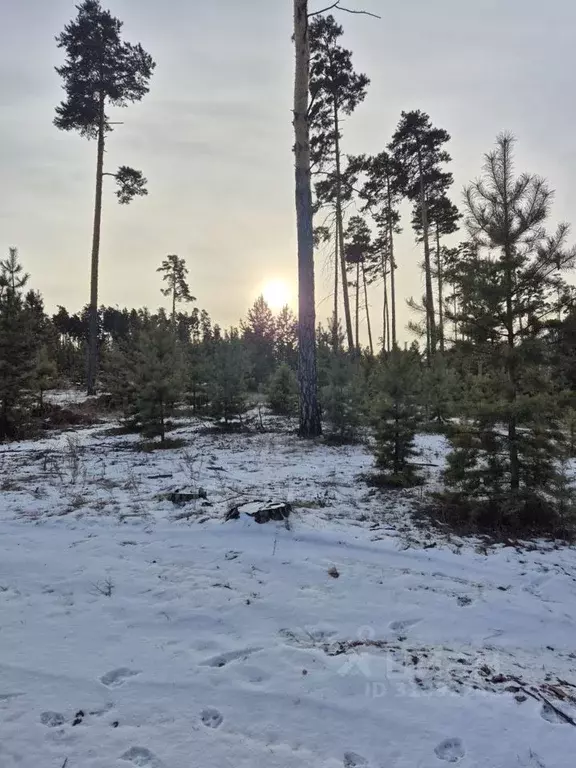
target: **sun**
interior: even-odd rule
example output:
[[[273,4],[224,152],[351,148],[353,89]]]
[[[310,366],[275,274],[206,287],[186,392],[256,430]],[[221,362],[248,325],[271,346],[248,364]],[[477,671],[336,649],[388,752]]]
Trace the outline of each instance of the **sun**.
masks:
[[[272,310],[280,310],[286,305],[290,303],[291,293],[289,286],[282,280],[277,279],[267,282],[262,289],[262,293],[266,302]]]

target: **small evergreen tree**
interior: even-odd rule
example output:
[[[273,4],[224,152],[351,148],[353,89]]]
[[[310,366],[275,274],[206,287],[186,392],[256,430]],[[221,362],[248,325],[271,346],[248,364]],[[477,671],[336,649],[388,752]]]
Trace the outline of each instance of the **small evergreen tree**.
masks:
[[[514,175],[513,138],[505,133],[498,137],[496,149],[486,156],[483,176],[466,191],[467,223],[474,245],[452,268],[450,282],[455,286],[461,304],[456,319],[463,335],[459,346],[478,361],[474,395],[468,399],[466,417],[453,437],[453,452],[448,458],[447,482],[452,491],[449,508],[459,514],[466,510],[470,520],[492,529],[513,529],[527,532],[556,530],[560,500],[560,468],[565,449],[560,420],[563,414],[562,379],[555,381],[551,375],[552,346],[547,340],[547,326],[570,309],[562,273],[575,264],[576,250],[566,248],[567,225],[561,225],[554,236],[547,236],[542,226],[547,217],[552,193],[542,178],[528,174]]]
[[[268,402],[271,409],[275,414],[287,416],[292,415],[296,412],[298,403],[298,386],[295,374],[287,364],[283,363],[276,370],[272,376],[268,386]]]
[[[242,338],[249,353],[254,390],[268,381],[275,365],[275,354],[277,334],[277,323],[269,306],[261,294],[249,310],[246,321],[241,322]]]
[[[143,435],[150,438],[159,437],[161,443],[165,443],[167,418],[173,413],[176,404],[182,394],[183,386],[181,362],[173,333],[166,324],[158,323],[142,333],[138,340],[137,354],[135,413]]]
[[[39,348],[37,353],[35,362],[33,387],[38,396],[38,405],[41,411],[44,405],[44,395],[45,391],[54,387],[56,382],[58,370],[55,360],[51,358],[47,347],[44,345]]]
[[[212,361],[212,372],[210,384],[211,396],[211,409],[213,416],[223,420],[225,426],[229,426],[231,420],[242,415],[246,409],[246,377],[248,368],[245,350],[239,338],[235,334],[215,344]]]
[[[329,437],[341,442],[357,440],[359,429],[363,419],[363,389],[361,376],[357,363],[344,354],[333,354],[327,374],[328,382],[322,389],[322,403],[323,413],[329,425]]]
[[[17,248],[11,248],[7,259],[0,261],[0,440],[15,439],[21,434],[21,429],[26,420],[30,404],[30,393],[34,383],[35,361],[40,339],[36,332],[36,316],[23,295],[23,291],[29,279],[18,259]]]
[[[419,481],[418,472],[410,460],[418,455],[415,445],[416,432],[422,420],[418,403],[421,384],[421,366],[419,356],[414,352],[394,349],[381,364],[373,378],[373,394],[372,417],[375,433],[375,449],[376,465],[386,482],[392,486],[403,487],[412,485]]]

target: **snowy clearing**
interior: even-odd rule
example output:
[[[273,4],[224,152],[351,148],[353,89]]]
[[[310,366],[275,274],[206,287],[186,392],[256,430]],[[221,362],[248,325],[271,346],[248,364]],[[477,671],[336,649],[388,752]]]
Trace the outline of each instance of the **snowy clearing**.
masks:
[[[436,539],[425,548],[413,543],[404,494],[377,494],[356,478],[371,468],[372,458],[363,447],[305,446],[289,434],[210,435],[197,423],[183,424],[170,435],[187,439],[186,448],[148,453],[134,451],[135,436],[111,436],[101,426],[0,449],[0,768],[97,768],[265,768],[437,768],[450,763],[472,768],[574,768],[576,703],[576,562],[573,549],[520,551],[503,547],[486,556],[469,545],[449,547]],[[231,505],[258,499],[289,500],[294,508],[289,530],[281,522],[258,526],[247,515],[226,523],[223,516]],[[420,438],[427,463],[441,463],[442,439],[428,435]],[[174,492],[199,492],[207,495],[182,506],[169,500]]]

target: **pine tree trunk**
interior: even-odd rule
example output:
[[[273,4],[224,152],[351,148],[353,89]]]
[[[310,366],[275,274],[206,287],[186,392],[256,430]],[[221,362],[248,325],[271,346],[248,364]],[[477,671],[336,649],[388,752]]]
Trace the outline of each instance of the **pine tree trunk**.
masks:
[[[388,317],[389,312],[388,305],[388,293],[387,270],[387,259],[385,250],[382,249],[381,264],[383,279],[383,297],[382,320],[382,348],[383,352],[388,351],[390,344],[390,337],[388,331],[389,322]]]
[[[315,438],[322,433],[317,390],[317,364],[316,351],[313,218],[310,159],[310,129],[308,117],[310,53],[308,22],[308,0],[294,0],[295,81],[294,96],[295,168],[295,197],[297,220],[298,251],[299,304],[298,338],[299,342],[300,436],[306,438]]]
[[[172,322],[173,330],[175,330],[176,324],[176,276],[174,273],[173,278],[174,283],[172,293],[172,316],[171,320]]]
[[[334,270],[334,296],[333,319],[333,348],[334,352],[337,352],[339,347],[339,327],[338,323],[339,319],[338,303],[339,285],[339,244],[338,229],[337,227],[335,239],[335,250],[334,255],[335,259]]]
[[[96,391],[96,384],[98,365],[98,280],[102,206],[103,174],[105,139],[105,98],[102,92],[99,98],[99,119],[95,202],[94,214],[93,237],[91,260],[91,271],[89,321],[88,359],[87,364],[87,395],[94,395]]]
[[[440,232],[438,223],[436,223],[436,240],[437,262],[438,305],[438,318],[439,322],[438,329],[438,334],[440,346],[440,350],[442,354],[445,352],[444,325],[443,287],[443,269],[441,257]]]
[[[374,349],[371,326],[370,317],[368,298],[367,284],[367,280],[366,276],[365,265],[362,261],[362,270],[364,290],[364,297],[366,317],[370,352],[373,357],[374,353]]]
[[[356,277],[355,310],[355,342],[356,350],[359,351],[360,349],[359,330],[360,292],[360,261],[357,261],[356,270]]]
[[[342,198],[341,160],[340,151],[339,118],[338,107],[335,98],[334,100],[335,149],[336,171],[336,218],[337,236],[339,239],[340,263],[340,270],[342,277],[342,287],[347,338],[349,350],[354,349],[354,343],[348,285],[347,278],[346,259],[344,237]]]
[[[428,212],[421,151],[419,146],[418,151],[418,157],[420,181],[420,198],[421,216],[424,246],[425,266],[425,283],[426,305],[427,324],[429,339],[428,350],[428,363],[436,353],[437,341],[431,265],[429,237],[429,231]]]
[[[396,268],[394,252],[394,225],[392,215],[392,196],[389,172],[387,175],[387,195],[388,217],[389,260],[390,262],[390,290],[391,312],[391,334],[392,348],[396,348],[397,344],[396,307],[395,272]]]

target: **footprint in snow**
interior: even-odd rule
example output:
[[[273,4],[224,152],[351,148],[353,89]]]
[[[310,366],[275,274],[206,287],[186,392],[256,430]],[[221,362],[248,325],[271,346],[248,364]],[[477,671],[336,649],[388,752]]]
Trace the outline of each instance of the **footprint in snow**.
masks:
[[[419,623],[420,623],[421,619],[407,619],[403,620],[397,620],[390,623],[389,627],[392,631],[397,632],[403,632]]]
[[[564,724],[564,723],[568,722],[563,718],[548,704],[544,703],[541,709],[540,714],[542,718],[548,722],[555,724],[560,723]]]
[[[434,751],[437,757],[441,760],[452,763],[456,763],[464,757],[466,753],[462,741],[458,738],[453,738],[449,739],[446,739],[437,746]]]
[[[50,711],[46,711],[41,713],[40,720],[42,724],[48,727],[58,727],[64,724],[65,720],[64,716],[60,713]]]
[[[101,683],[108,687],[117,687],[123,684],[131,677],[138,675],[139,671],[132,670],[128,668],[122,667],[113,670],[103,675],[100,679]]]
[[[363,768],[368,765],[367,759],[360,755],[356,753],[352,752],[346,752],[344,755],[344,759],[343,763],[345,768]]]
[[[255,653],[263,649],[260,647],[254,647],[236,651],[232,651],[212,657],[202,662],[201,661],[201,666],[206,666],[218,668],[224,667],[229,663],[238,660],[244,660]]]
[[[216,729],[222,724],[223,720],[223,715],[217,709],[209,707],[204,709],[201,713],[201,720],[204,725],[209,728]]]
[[[162,763],[151,751],[146,748],[135,746],[128,749],[124,754],[120,755],[120,759],[132,763],[140,768],[162,768]]]

